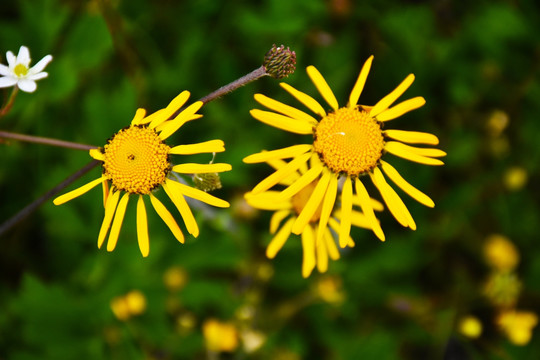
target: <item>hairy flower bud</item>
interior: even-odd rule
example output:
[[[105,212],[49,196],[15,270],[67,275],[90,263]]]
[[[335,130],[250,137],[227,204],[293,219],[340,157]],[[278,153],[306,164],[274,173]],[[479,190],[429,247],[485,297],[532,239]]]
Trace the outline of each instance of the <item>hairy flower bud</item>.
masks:
[[[267,73],[271,76],[275,78],[279,79],[287,77],[295,71],[296,60],[296,56],[295,52],[290,50],[289,47],[285,48],[282,44],[279,48],[274,44],[270,50],[266,54],[264,60],[263,65]]]

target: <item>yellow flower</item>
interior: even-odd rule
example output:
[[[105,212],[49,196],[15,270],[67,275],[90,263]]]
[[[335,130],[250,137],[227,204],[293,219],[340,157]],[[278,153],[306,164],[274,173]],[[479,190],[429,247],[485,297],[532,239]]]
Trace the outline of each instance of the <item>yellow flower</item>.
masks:
[[[514,270],[519,262],[520,260],[520,255],[518,250],[514,244],[506,237],[502,235],[494,234],[487,238],[484,244],[484,256],[488,264],[497,270],[505,272]]]
[[[281,249],[291,234],[294,225],[308,203],[314,199],[312,195],[320,186],[325,186],[332,195],[323,203],[319,202],[318,206],[300,233],[303,251],[302,276],[307,278],[315,267],[322,273],[327,272],[329,256],[333,261],[339,259],[340,255],[330,229],[339,232],[341,215],[340,211],[333,211],[333,200],[341,197],[337,195],[338,183],[337,178],[329,185],[330,174],[313,180],[291,196],[281,196],[281,192],[270,190],[258,193],[247,193],[245,197],[249,205],[262,210],[275,211],[270,221],[270,233],[274,235],[266,250],[267,257],[273,259]],[[278,183],[292,189],[310,170],[305,166],[294,170],[285,178],[280,179]],[[350,220],[353,225],[370,229],[370,224],[364,214],[352,209],[350,216]],[[276,159],[268,163],[279,171],[289,165],[282,160]],[[382,204],[370,198],[370,206],[378,210],[382,210]],[[312,169],[320,166],[320,160],[316,157],[312,157]],[[354,241],[347,235],[347,246],[354,247]]]
[[[230,323],[221,322],[215,319],[207,319],[202,326],[203,335],[205,339],[207,348],[211,351],[221,352],[219,351],[233,352],[238,346],[238,332],[235,326]]]
[[[497,319],[497,323],[506,334],[511,342],[516,345],[526,345],[530,340],[532,336],[532,332],[538,321],[538,318],[536,314],[532,312],[511,310],[501,312]]]
[[[443,165],[442,161],[436,158],[446,156],[445,152],[435,148],[423,148],[405,144],[418,144],[437,145],[439,141],[436,136],[428,133],[388,129],[383,131],[383,124],[425,104],[424,97],[415,97],[390,107],[407,89],[415,79],[411,73],[398,87],[373,106],[357,105],[373,60],[373,55],[365,63],[349,97],[348,105],[340,107],[332,91],[318,70],[312,66],[307,67],[307,73],[322,96],[332,109],[328,112],[315,99],[285,83],[281,83],[282,87],[314,113],[319,120],[305,112],[260,94],[255,94],[255,100],[272,111],[250,110],[253,117],[267,124],[289,132],[313,136],[313,143],[292,146],[282,149],[254,154],[244,159],[247,164],[279,159],[294,158],[290,162],[259,183],[251,192],[256,194],[269,190],[281,180],[303,166],[311,159],[322,159],[286,189],[275,195],[275,202],[291,198],[321,175],[321,179],[299,215],[291,226],[292,233],[302,234],[322,202],[332,209],[336,200],[336,185],[340,177],[344,177],[341,206],[341,222],[339,232],[340,246],[345,247],[349,241],[353,202],[358,202],[376,236],[384,242],[385,236],[374,214],[370,199],[361,177],[368,175],[380,193],[389,210],[400,224],[415,230],[416,224],[402,200],[391,186],[386,182],[384,174],[406,193],[419,202],[431,208],[435,204],[429,197],[406,181],[392,165],[382,159],[383,155],[390,153],[408,160],[428,165]],[[326,228],[326,218],[320,217],[319,227]]]
[[[469,338],[475,339],[479,337],[482,333],[483,329],[482,323],[480,321],[476,316],[468,315],[460,319],[458,326],[458,331],[463,335]]]
[[[128,202],[131,196],[137,196],[137,232],[140,251],[145,258],[149,253],[149,241],[146,208],[144,201],[145,196],[149,197],[154,209],[167,225],[180,243],[184,243],[184,236],[173,216],[152,192],[161,186],[177,208],[183,219],[188,232],[197,238],[199,232],[199,228],[184,196],[196,199],[217,207],[228,207],[229,203],[205,192],[179,182],[177,174],[196,174],[221,172],[231,170],[231,165],[222,163],[210,164],[185,163],[173,165],[170,159],[171,155],[182,155],[224,152],[224,143],[220,140],[213,140],[201,143],[169,147],[164,141],[187,122],[203,116],[195,113],[202,107],[202,102],[198,101],[188,106],[171,119],[187,101],[190,95],[189,91],[184,91],[174,99],[167,107],[147,116],[145,109],[138,109],[129,127],[122,129],[110,138],[103,148],[89,150],[91,157],[102,162],[103,171],[100,177],[81,187],[56,198],[53,204],[60,205],[85,193],[99,184],[103,184],[105,214],[98,237],[98,247],[101,247],[110,228],[107,246],[107,251],[113,251],[116,245]],[[109,191],[109,181],[112,185]]]
[[[146,302],[146,298],[143,293],[138,290],[132,290],[123,296],[119,296],[112,299],[110,303],[111,309],[116,317],[120,320],[125,321],[129,319],[130,317],[140,315],[146,310],[147,303]]]

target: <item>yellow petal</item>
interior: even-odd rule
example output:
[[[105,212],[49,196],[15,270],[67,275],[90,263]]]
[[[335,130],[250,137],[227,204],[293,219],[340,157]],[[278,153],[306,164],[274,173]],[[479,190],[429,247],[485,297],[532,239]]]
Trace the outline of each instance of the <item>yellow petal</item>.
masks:
[[[366,61],[363,66],[361,71],[350,95],[349,100],[348,107],[353,108],[357,105],[359,99],[362,92],[368,75],[372,64],[373,58],[374,58],[372,54]]]
[[[422,144],[435,145],[439,145],[439,139],[434,135],[429,133],[421,132],[410,131],[398,130],[385,130],[384,133],[387,137],[397,140],[401,142],[416,144],[420,143]]]
[[[311,226],[306,226],[301,235],[303,251],[302,276],[305,278],[309,277],[316,264],[315,253],[315,240],[313,232]]]
[[[339,236],[339,242],[341,249],[347,246],[349,235],[350,237],[351,222],[352,200],[353,194],[351,177],[347,176],[343,185],[342,193],[341,198],[341,216]]]
[[[56,205],[60,205],[73,199],[87,192],[99,184],[107,180],[103,176],[90,182],[76,189],[57,197],[52,201]]]
[[[422,97],[417,97],[404,101],[397,105],[382,112],[378,115],[376,117],[377,120],[383,122],[387,121],[392,120],[401,116],[406,113],[421,107],[425,104],[425,99]]]
[[[317,166],[319,167],[314,167],[309,170],[301,176],[292,184],[281,192],[278,196],[283,199],[287,199],[292,197],[304,188],[311,183],[319,176],[323,169],[323,166]]]
[[[279,184],[283,185],[288,186],[295,182],[300,176],[299,171],[300,173],[302,167],[301,165],[299,170],[290,174],[290,175],[283,179],[278,182]],[[286,161],[279,159],[270,159],[265,162],[269,165],[274,169],[277,170],[286,165],[287,163]]]
[[[318,90],[327,103],[331,106],[334,111],[338,110],[339,106],[338,102],[334,94],[322,75],[320,73],[314,66],[307,66],[307,72],[312,81],[315,85]]]
[[[187,121],[201,108],[203,104],[200,100],[190,105],[172,120],[165,123],[159,135],[160,139],[164,140],[177,131]]]
[[[404,79],[400,85],[389,94],[379,101],[371,110],[370,115],[373,117],[375,117],[384,111],[396,101],[410,86],[413,82],[415,78],[413,74],[410,74]]]
[[[112,225],[107,244],[107,251],[111,252],[115,249],[126,210],[129,198],[129,193],[125,193],[120,200],[118,204]]]
[[[270,222],[270,233],[273,234],[278,230],[279,226],[284,219],[291,214],[291,213],[290,209],[283,209],[285,210],[280,210],[275,212],[272,216]]]
[[[328,223],[332,229],[332,230],[338,234],[339,234],[340,228],[340,223],[337,221],[332,217],[330,217]],[[352,238],[349,233],[348,239],[347,246],[352,248],[353,246],[354,248],[355,244]]]
[[[266,256],[272,260],[277,254],[283,246],[289,237],[291,233],[291,229],[294,221],[294,217],[286,222],[283,226],[273,238],[269,244],[266,251]]]
[[[317,231],[317,245],[321,242],[324,232],[327,227],[327,223],[330,216],[334,207],[336,199],[338,184],[338,177],[334,175],[335,176],[331,176],[329,184],[324,198],[320,216],[319,223]]]
[[[114,189],[111,189],[111,194],[107,197],[105,209],[105,213],[100,230],[98,237],[98,248],[101,248],[106,236],[112,221],[119,199],[120,191],[114,191]]]
[[[413,230],[416,230],[416,225],[413,219],[405,205],[402,201],[398,194],[387,184],[381,171],[376,167],[371,174],[370,172],[370,176],[373,182],[378,189],[386,204],[390,211],[394,217],[401,225],[405,227],[409,227]]]
[[[256,194],[267,190],[278,183],[281,180],[286,178],[297,170],[301,164],[309,160],[311,153],[307,153],[299,156],[290,161],[288,164],[282,167],[266,178],[253,188],[252,193]]]
[[[255,94],[254,96],[255,100],[264,106],[270,109],[280,113],[294,119],[299,120],[305,122],[311,123],[312,127],[318,125],[318,121],[310,115],[306,113],[291,106],[282,103],[278,101],[261,94]]]
[[[150,199],[153,206],[155,210],[169,228],[178,241],[183,244],[184,242],[184,237],[179,227],[174,218],[162,203],[151,193],[149,193]]]
[[[143,123],[150,123],[148,128],[152,129],[163,123],[172,117],[176,111],[182,107],[186,103],[190,96],[190,91],[184,91],[174,98],[165,109],[162,109],[150,115],[145,119],[144,119]]]
[[[256,163],[265,162],[272,159],[278,159],[293,158],[300,155],[305,153],[313,148],[313,144],[303,144],[299,145],[296,145],[280,149],[269,151],[263,151],[259,153],[253,154],[248,156],[243,159],[243,162],[248,163]]]
[[[355,183],[355,187],[358,197],[362,211],[366,217],[369,222],[371,228],[375,234],[381,241],[385,241],[385,236],[380,226],[379,222],[375,216],[372,205],[371,199],[364,185],[359,178],[356,178]]]
[[[216,207],[226,208],[230,206],[228,202],[218,198],[203,191],[184,184],[180,183],[176,181],[167,179],[166,182],[169,188],[175,187],[184,195],[189,197],[203,202]]]
[[[250,110],[250,114],[256,119],[266,124],[280,129],[286,131],[298,134],[313,134],[313,125],[310,123],[302,120],[294,119],[277,113],[256,109],[252,109],[254,110]]]
[[[323,238],[324,242],[325,241],[328,252],[329,257],[333,260],[336,260],[340,258],[340,255],[333,236],[329,228],[327,227],[326,226]]]
[[[148,231],[147,214],[143,198],[143,195],[139,195],[137,206],[137,232],[138,242],[141,253],[146,258],[149,254],[149,238]]]
[[[182,118],[181,117],[181,122],[180,127],[184,125],[186,123],[190,121],[202,118],[204,116],[201,114],[194,114],[190,115],[184,114]],[[157,126],[155,129],[156,132],[160,132],[170,124],[173,120],[169,120],[169,121],[164,122]],[[181,113],[179,116],[182,115]]]
[[[390,179],[404,191],[414,199],[426,206],[433,208],[435,204],[431,198],[413,186],[404,179],[395,168],[385,161],[381,160],[381,165],[382,169]]]
[[[173,166],[173,171],[179,173],[188,174],[205,173],[209,173],[229,171],[232,169],[231,165],[224,163],[206,164],[188,163],[184,163],[186,164],[181,164]]]
[[[136,112],[133,119],[132,120],[131,124],[133,125],[137,125],[141,124],[141,122],[146,114],[146,110],[143,108],[138,108],[136,111]]]
[[[441,160],[428,157],[420,155],[416,152],[412,152],[407,145],[397,142],[392,141],[386,143],[384,149],[388,152],[393,154],[397,156],[411,161],[427,165],[445,165]]]
[[[351,224],[355,226],[371,230],[371,223],[363,213],[353,210],[351,213]]]
[[[103,154],[99,149],[95,148],[89,150],[89,155],[96,160],[103,161],[105,160],[104,152]]]
[[[310,197],[296,220],[292,230],[293,233],[298,234],[303,233],[304,229],[313,216],[313,215],[318,208],[326,192],[330,179],[333,175],[333,173],[327,170],[323,175],[317,184]]]
[[[187,155],[192,154],[208,153],[221,152],[225,151],[224,144],[223,140],[212,140],[204,142],[195,144],[183,145],[179,145],[174,147],[170,149],[169,154]]]
[[[177,187],[171,187],[167,186],[173,181],[171,180],[164,182],[163,186],[164,190],[177,208],[183,219],[187,229],[189,233],[193,235],[194,237],[198,237],[199,233],[198,225],[189,206],[184,197]]]
[[[312,111],[322,117],[326,117],[326,112],[322,106],[314,99],[310,96],[302,92],[297,90],[291,86],[285,83],[280,83],[280,86],[288,92],[299,101],[307,107]]]
[[[390,141],[386,142],[385,147],[389,144],[391,145],[389,146],[397,146],[402,149],[402,150],[407,152],[414,153],[414,154],[426,157],[443,157],[447,155],[446,152],[443,151],[439,149],[433,148],[420,148],[411,146],[397,142],[393,141]],[[393,145],[394,143],[400,145]]]
[[[290,200],[286,199],[280,199],[278,196],[279,192],[275,191],[265,191],[265,192],[254,194],[250,192],[245,194],[245,198],[248,204],[253,207],[262,210],[276,211],[277,210],[291,209],[292,207]]]
[[[316,240],[316,262],[317,268],[320,273],[323,273],[327,271],[328,267],[328,254],[326,246],[326,244],[323,238],[321,237],[320,239]]]
[[[104,181],[103,183],[102,181],[102,186],[103,200],[103,204],[104,208],[106,206],[106,202],[109,195],[109,188],[108,181]]]

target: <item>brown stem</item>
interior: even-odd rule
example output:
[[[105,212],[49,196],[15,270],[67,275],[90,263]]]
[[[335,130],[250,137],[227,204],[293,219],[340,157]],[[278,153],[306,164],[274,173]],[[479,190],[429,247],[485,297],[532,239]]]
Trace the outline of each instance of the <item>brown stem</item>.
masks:
[[[65,141],[49,138],[28,135],[8,132],[4,131],[0,131],[0,138],[12,139],[15,140],[28,142],[48,145],[87,151],[91,149],[97,148],[97,146],[83,144]]]
[[[101,162],[94,160],[76,172],[71,175],[59,184],[52,189],[47,192],[39,198],[31,203],[21,210],[15,215],[3,223],[0,227],[0,237],[12,227],[25,218],[38,208],[42,204],[57,194],[70,184],[92,169]]]
[[[205,104],[231,92],[242,86],[246,85],[251,82],[257,80],[262,77],[269,75],[263,65],[253,71],[230,83],[205,96],[199,100]],[[171,118],[175,117],[185,109],[181,108],[174,113]]]

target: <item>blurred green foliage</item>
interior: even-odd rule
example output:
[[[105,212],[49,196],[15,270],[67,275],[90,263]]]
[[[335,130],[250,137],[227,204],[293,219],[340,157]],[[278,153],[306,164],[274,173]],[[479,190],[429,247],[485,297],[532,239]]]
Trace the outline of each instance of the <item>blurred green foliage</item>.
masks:
[[[496,232],[512,239],[522,255],[517,273],[524,285],[517,307],[540,314],[539,228],[540,106],[540,8],[536,1],[399,1],[307,0],[221,1],[23,0],[4,3],[0,10],[0,53],[27,45],[35,61],[48,54],[55,56],[34,94],[19,93],[12,111],[0,120],[2,130],[99,145],[128,123],[139,106],[151,112],[166,106],[171,99],[186,88],[195,100],[260,66],[265,52],[274,44],[284,44],[297,52],[298,68],[286,81],[319,99],[304,70],[307,65],[317,65],[343,105],[365,59],[373,53],[376,57],[360,103],[371,105],[394,88],[410,72],[417,76],[406,96],[424,96],[428,104],[396,121],[396,128],[431,132],[438,135],[447,154],[445,167],[430,168],[392,158],[402,175],[435,199],[436,207],[429,210],[403,196],[419,228],[414,232],[400,227],[386,212],[380,218],[388,240],[382,244],[369,231],[353,230],[356,247],[343,253],[325,275],[313,274],[307,281],[300,276],[301,244],[292,237],[274,261],[265,259],[269,214],[245,208],[241,197],[269,172],[268,167],[242,164],[241,158],[264,149],[275,149],[300,141],[300,137],[267,127],[250,117],[248,110],[258,106],[252,97],[256,91],[294,105],[275,79],[264,78],[202,107],[203,118],[187,125],[170,140],[178,144],[224,139],[227,150],[216,159],[233,164],[233,171],[222,174],[223,188],[214,194],[231,202],[231,209],[196,208],[195,212],[202,234],[179,245],[158,216],[149,212],[151,253],[143,260],[137,248],[134,207],[129,207],[116,251],[96,250],[96,239],[104,212],[100,193],[97,189],[61,207],[48,202],[0,238],[0,359],[213,359],[205,349],[201,327],[209,317],[234,323],[240,333],[260,336],[260,347],[243,336],[237,351],[218,355],[225,359],[535,359],[540,355],[540,340],[535,332],[528,346],[514,346],[494,325],[495,310],[481,293],[488,271],[481,252],[485,237]],[[0,173],[1,194],[0,219],[4,221],[90,161],[86,152],[1,140]],[[124,322],[116,319],[110,307],[111,299],[139,289],[146,297],[147,311]],[[484,331],[478,339],[468,339],[457,332],[458,319],[471,313],[483,322]],[[163,275],[172,267],[179,267],[188,275],[182,288],[167,288]],[[509,179],[515,166],[526,173],[526,181],[518,187]],[[96,168],[69,188],[97,177]],[[508,126],[493,130],[498,118],[508,119]],[[339,301],[327,297],[334,292]]]

